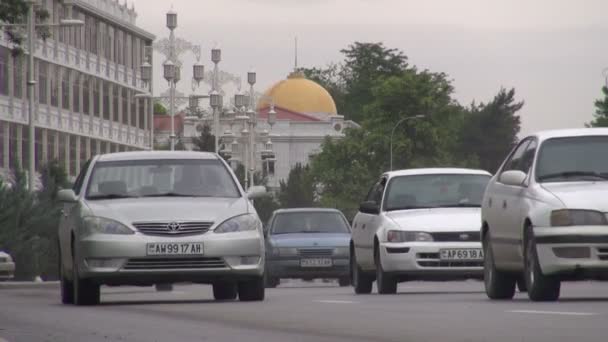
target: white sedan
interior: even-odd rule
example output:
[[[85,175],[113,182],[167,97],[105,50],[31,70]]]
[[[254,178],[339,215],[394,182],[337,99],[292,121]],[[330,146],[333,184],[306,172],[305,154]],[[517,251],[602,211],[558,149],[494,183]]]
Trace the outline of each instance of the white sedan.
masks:
[[[12,259],[10,255],[5,252],[1,251],[0,252],[0,280],[9,280],[13,278],[14,276],[15,268],[15,264]]]
[[[536,301],[551,301],[559,299],[561,280],[596,279],[608,279],[608,221],[606,215],[608,209],[608,129],[578,129],[542,132],[527,137],[513,150],[489,184],[484,198],[482,213],[483,222],[482,235],[485,251],[485,283],[487,295],[493,299],[508,299],[514,296],[514,283],[524,279],[530,299]]]
[[[379,294],[388,294],[397,292],[397,282],[416,279],[482,278],[483,253],[480,238],[481,215],[480,208],[484,191],[491,175],[485,171],[462,169],[439,168],[406,170],[385,173],[369,192],[353,222],[351,247],[351,275],[356,294],[370,293],[375,278]]]

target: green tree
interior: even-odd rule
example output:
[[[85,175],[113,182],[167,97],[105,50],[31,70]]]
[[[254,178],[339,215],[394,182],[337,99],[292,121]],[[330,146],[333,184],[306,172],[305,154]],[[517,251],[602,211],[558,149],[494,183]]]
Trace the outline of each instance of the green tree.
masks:
[[[287,181],[281,181],[280,185],[279,202],[282,208],[292,208],[311,207],[315,206],[315,186],[308,166],[303,166],[298,162],[290,171]]]
[[[478,161],[479,167],[492,173],[496,171],[505,157],[517,142],[517,135],[520,130],[520,117],[516,114],[524,105],[524,101],[516,102],[514,89],[507,90],[501,89],[491,102],[486,104],[472,105],[469,113],[465,118],[461,131],[458,155],[462,157],[474,155]]]
[[[200,132],[200,135],[192,138],[193,148],[195,151],[208,152],[215,152],[215,136],[211,132],[211,128],[208,124],[204,124]]]
[[[158,102],[154,102],[154,106],[153,111],[155,115],[167,115],[167,110],[165,106],[162,103]]]
[[[0,22],[10,24],[25,25],[27,22],[28,7],[26,1],[22,0],[2,0],[0,3]],[[19,53],[22,52],[22,47],[26,33],[25,27],[21,27],[19,28],[10,28],[6,31],[10,41],[15,45],[15,52]],[[35,8],[36,23],[44,23],[49,17],[49,12],[37,5]],[[44,39],[48,38],[51,34],[49,28],[40,26],[36,28],[38,36]]]
[[[602,92],[603,98],[596,100],[595,103],[596,110],[594,114],[594,120],[590,122],[587,126],[590,127],[608,127],[608,87],[602,87]]]

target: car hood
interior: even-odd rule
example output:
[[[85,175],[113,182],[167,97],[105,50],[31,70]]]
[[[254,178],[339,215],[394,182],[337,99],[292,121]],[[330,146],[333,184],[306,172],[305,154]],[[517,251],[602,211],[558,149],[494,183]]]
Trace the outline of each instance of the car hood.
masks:
[[[401,229],[416,230],[420,230],[430,232],[442,232],[479,231],[481,227],[481,208],[431,208],[429,209],[401,210],[388,212],[386,216],[396,223]]]
[[[560,200],[566,208],[598,210],[604,212],[608,212],[608,201],[604,200],[608,197],[608,182],[563,182],[559,183],[546,183],[542,184],[543,188],[548,191]]]
[[[250,210],[247,198],[175,198],[159,197],[155,198],[121,199],[88,201],[87,203],[92,215],[116,220],[127,224],[144,221],[158,221],[162,222],[173,221],[211,221],[216,225],[231,217],[246,213]]]
[[[275,247],[349,247],[350,234],[342,233],[301,233],[297,234],[286,234],[270,235],[270,243]]]

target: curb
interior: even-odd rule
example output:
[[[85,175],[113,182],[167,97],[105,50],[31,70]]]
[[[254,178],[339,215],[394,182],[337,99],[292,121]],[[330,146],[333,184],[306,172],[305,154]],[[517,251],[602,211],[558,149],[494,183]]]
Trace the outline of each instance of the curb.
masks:
[[[0,290],[5,289],[31,289],[48,288],[59,287],[59,281],[37,282],[12,282],[0,282]]]

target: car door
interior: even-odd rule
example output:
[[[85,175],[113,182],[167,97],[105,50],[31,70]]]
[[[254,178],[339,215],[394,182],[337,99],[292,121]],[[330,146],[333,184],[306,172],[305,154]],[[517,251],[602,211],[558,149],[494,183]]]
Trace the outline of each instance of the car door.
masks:
[[[70,261],[72,256],[71,245],[71,233],[73,230],[77,219],[79,202],[74,203],[63,203],[59,224],[59,235],[61,250],[61,258],[64,266],[68,272],[71,272],[71,263]],[[84,181],[91,162],[90,160],[85,163],[72,188],[77,197],[80,197],[81,192],[83,191]]]
[[[492,240],[491,241],[496,264],[499,268],[506,269],[511,269],[517,266],[515,263],[519,241],[513,238],[512,228],[509,223],[513,221],[509,216],[509,203],[513,202],[513,197],[520,188],[507,185],[502,183],[500,178],[503,172],[518,169],[525,152],[530,142],[530,139],[525,139],[517,146],[503,166],[498,172],[495,180],[492,184],[489,190],[486,204],[490,213],[488,223]]]
[[[511,169],[518,170],[524,172],[528,177],[524,183],[520,186],[505,186],[503,193],[504,209],[505,237],[510,241],[514,242],[514,248],[510,249],[509,257],[509,263],[513,263],[513,266],[523,270],[523,229],[525,220],[528,215],[528,208],[529,206],[527,194],[529,180],[531,167],[537,150],[537,143],[536,139],[530,139],[530,143],[527,146],[519,162],[513,164]]]
[[[364,213],[360,211],[357,215],[353,224],[353,238],[358,264],[365,269],[370,269],[374,267],[373,245],[374,237],[380,221],[379,217],[379,213]],[[366,202],[374,202],[380,209],[387,178],[383,177],[372,187],[365,199]]]

